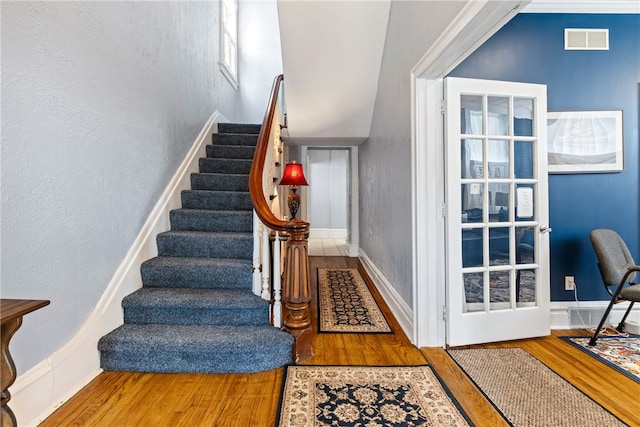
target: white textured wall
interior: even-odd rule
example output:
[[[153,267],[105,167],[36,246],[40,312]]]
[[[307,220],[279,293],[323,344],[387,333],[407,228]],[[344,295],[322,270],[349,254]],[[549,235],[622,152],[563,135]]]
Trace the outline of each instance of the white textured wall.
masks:
[[[239,71],[239,95],[237,109],[237,120],[246,123],[254,123],[261,124],[264,117],[274,78],[283,72],[277,5],[276,0],[262,0],[258,1],[240,0],[239,5],[239,29],[238,40],[240,49],[238,57]]]
[[[466,4],[462,1],[392,1],[373,118],[369,139],[359,146],[360,246],[408,305],[412,306],[411,187],[411,112],[410,71],[455,16]],[[428,17],[429,26],[424,24]]]
[[[51,305],[25,317],[24,325],[12,340],[11,349],[19,372],[23,372],[57,350],[77,332],[103,292],[147,216],[208,117],[217,109],[230,120],[235,116],[236,93],[219,71],[219,3],[211,2],[1,2],[2,103],[1,214],[2,252],[2,298],[51,299]]]

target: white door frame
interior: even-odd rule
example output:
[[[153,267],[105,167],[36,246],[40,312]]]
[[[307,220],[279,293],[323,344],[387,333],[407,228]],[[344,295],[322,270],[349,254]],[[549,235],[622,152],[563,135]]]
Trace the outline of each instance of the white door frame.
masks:
[[[441,100],[443,99],[443,79],[446,75],[514,16],[529,0],[495,2],[484,0],[469,2],[414,67],[411,72],[412,141],[411,146],[412,170],[412,236],[413,294],[413,332],[410,340],[419,347],[443,347],[445,343],[445,255],[444,224],[444,138]]]

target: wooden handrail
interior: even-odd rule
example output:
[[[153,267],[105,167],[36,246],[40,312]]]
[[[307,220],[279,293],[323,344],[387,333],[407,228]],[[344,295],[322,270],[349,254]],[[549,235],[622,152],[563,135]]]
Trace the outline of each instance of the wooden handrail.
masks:
[[[285,262],[284,275],[282,289],[282,300],[286,309],[286,316],[283,323],[283,329],[289,332],[295,338],[292,351],[294,362],[299,363],[313,356],[312,339],[313,337],[309,312],[309,306],[311,299],[309,283],[308,247],[307,237],[309,232],[309,223],[297,218],[287,221],[281,220],[274,215],[266,199],[263,188],[264,165],[268,148],[270,144],[271,131],[277,112],[278,97],[284,77],[280,74],[274,81],[267,111],[263,120],[250,172],[249,183],[250,194],[255,212],[262,223],[270,229],[283,234],[287,238],[284,258]]]
[[[309,229],[309,224],[299,219],[285,221],[278,218],[274,215],[264,195],[263,186],[263,175],[265,159],[269,143],[270,131],[275,117],[277,113],[277,102],[281,84],[284,78],[282,74],[276,77],[273,84],[267,111],[265,114],[259,135],[250,172],[249,183],[251,197],[255,211],[262,223],[272,230],[288,232],[305,229]]]

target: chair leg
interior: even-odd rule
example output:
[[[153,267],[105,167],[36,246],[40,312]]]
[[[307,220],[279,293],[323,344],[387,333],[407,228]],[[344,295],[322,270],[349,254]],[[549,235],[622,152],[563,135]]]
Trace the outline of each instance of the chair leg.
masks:
[[[620,322],[616,328],[617,331],[620,332],[624,332],[624,327],[625,321],[631,310],[635,302],[633,301],[631,302],[630,303],[628,308],[625,313],[625,314]]]
[[[596,343],[598,335],[603,326],[604,323],[609,315],[611,310],[613,306],[616,302],[616,298],[615,297],[611,299],[611,300],[597,328],[589,342],[589,346],[594,346]]]

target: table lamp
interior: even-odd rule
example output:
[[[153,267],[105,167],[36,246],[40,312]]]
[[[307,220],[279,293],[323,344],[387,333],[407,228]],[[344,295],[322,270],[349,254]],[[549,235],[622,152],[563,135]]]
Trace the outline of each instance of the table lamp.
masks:
[[[303,173],[302,165],[293,161],[290,163],[286,164],[282,178],[279,185],[287,185],[291,186],[291,191],[288,197],[288,206],[291,216],[291,221],[295,218],[300,206],[300,195],[297,194],[297,186],[307,186],[308,184]]]

